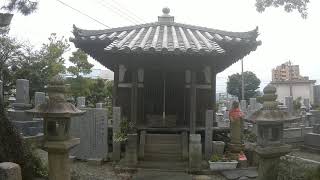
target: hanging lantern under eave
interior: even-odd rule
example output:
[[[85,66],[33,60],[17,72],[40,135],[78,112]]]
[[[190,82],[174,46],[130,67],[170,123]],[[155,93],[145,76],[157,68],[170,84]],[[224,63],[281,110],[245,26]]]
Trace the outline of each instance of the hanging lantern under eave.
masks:
[[[13,14],[7,13],[0,13],[0,27],[4,27],[9,26],[13,17]]]

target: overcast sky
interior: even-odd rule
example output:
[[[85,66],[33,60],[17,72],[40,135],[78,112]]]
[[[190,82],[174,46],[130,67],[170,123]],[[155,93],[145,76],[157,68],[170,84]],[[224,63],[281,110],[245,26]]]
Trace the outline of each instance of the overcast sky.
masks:
[[[195,1],[183,0],[69,0],[60,0],[87,14],[110,27],[118,27],[149,22],[157,21],[157,16],[162,14],[162,8],[166,6],[171,9],[170,15],[175,16],[175,22],[183,23],[230,31],[248,31],[253,29],[258,25],[260,34],[259,39],[263,43],[256,50],[244,58],[244,66],[245,70],[254,71],[262,82],[261,86],[264,87],[271,79],[271,69],[290,59],[294,64],[300,65],[300,71],[303,76],[307,76],[320,82],[320,55],[318,51],[320,51],[320,38],[319,34],[320,30],[320,0],[311,0],[308,12],[309,14],[306,20],[302,19],[297,12],[289,13],[284,12],[283,8],[270,8],[262,14],[257,12],[254,6],[255,0],[199,0]],[[29,16],[23,16],[16,14],[12,21],[10,34],[23,41],[28,41],[38,49],[47,39],[51,33],[55,33],[59,36],[72,37],[72,24],[84,29],[106,29],[106,27],[75,11],[55,0],[40,0],[37,12]],[[225,91],[226,87],[226,82],[229,75],[241,71],[241,63],[236,63],[217,76],[217,92]],[[89,60],[98,68],[104,69],[104,67],[93,60]],[[1,6],[5,0],[0,0]]]

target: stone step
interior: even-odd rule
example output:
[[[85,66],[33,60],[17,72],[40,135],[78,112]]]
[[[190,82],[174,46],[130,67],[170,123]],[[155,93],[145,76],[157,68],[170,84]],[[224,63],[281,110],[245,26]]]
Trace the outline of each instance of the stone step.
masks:
[[[181,144],[145,144],[145,152],[155,153],[159,153],[159,152],[163,153],[172,154],[180,154],[182,153],[182,149]]]
[[[182,159],[182,154],[173,154],[159,153],[161,152],[157,153],[149,153],[145,152],[144,156],[144,160],[148,160],[151,161],[149,160],[160,161],[181,161]]]
[[[146,134],[145,143],[148,144],[181,144],[181,135],[173,134]]]

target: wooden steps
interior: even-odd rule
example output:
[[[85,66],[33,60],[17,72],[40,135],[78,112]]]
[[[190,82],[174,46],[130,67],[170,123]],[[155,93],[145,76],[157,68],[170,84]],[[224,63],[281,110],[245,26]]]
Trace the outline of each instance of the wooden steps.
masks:
[[[144,150],[144,158],[145,160],[166,161],[178,161],[182,160],[182,152],[181,139],[181,135],[173,134],[146,134],[146,138]]]

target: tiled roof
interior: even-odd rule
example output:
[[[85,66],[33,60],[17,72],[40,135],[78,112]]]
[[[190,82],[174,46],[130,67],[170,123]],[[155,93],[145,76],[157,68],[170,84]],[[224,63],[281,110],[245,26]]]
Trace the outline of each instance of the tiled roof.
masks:
[[[256,41],[258,34],[256,29],[252,31],[240,33],[223,31],[202,27],[178,23],[175,23],[172,16],[166,14],[159,16],[158,22],[126,27],[101,30],[83,30],[74,26],[74,33],[75,37],[72,41],[76,43],[87,42],[106,42],[105,45],[104,51],[108,53],[139,53],[143,52],[178,53],[215,54],[222,54],[226,52],[222,45],[229,44],[255,44],[259,46],[260,42]]]

